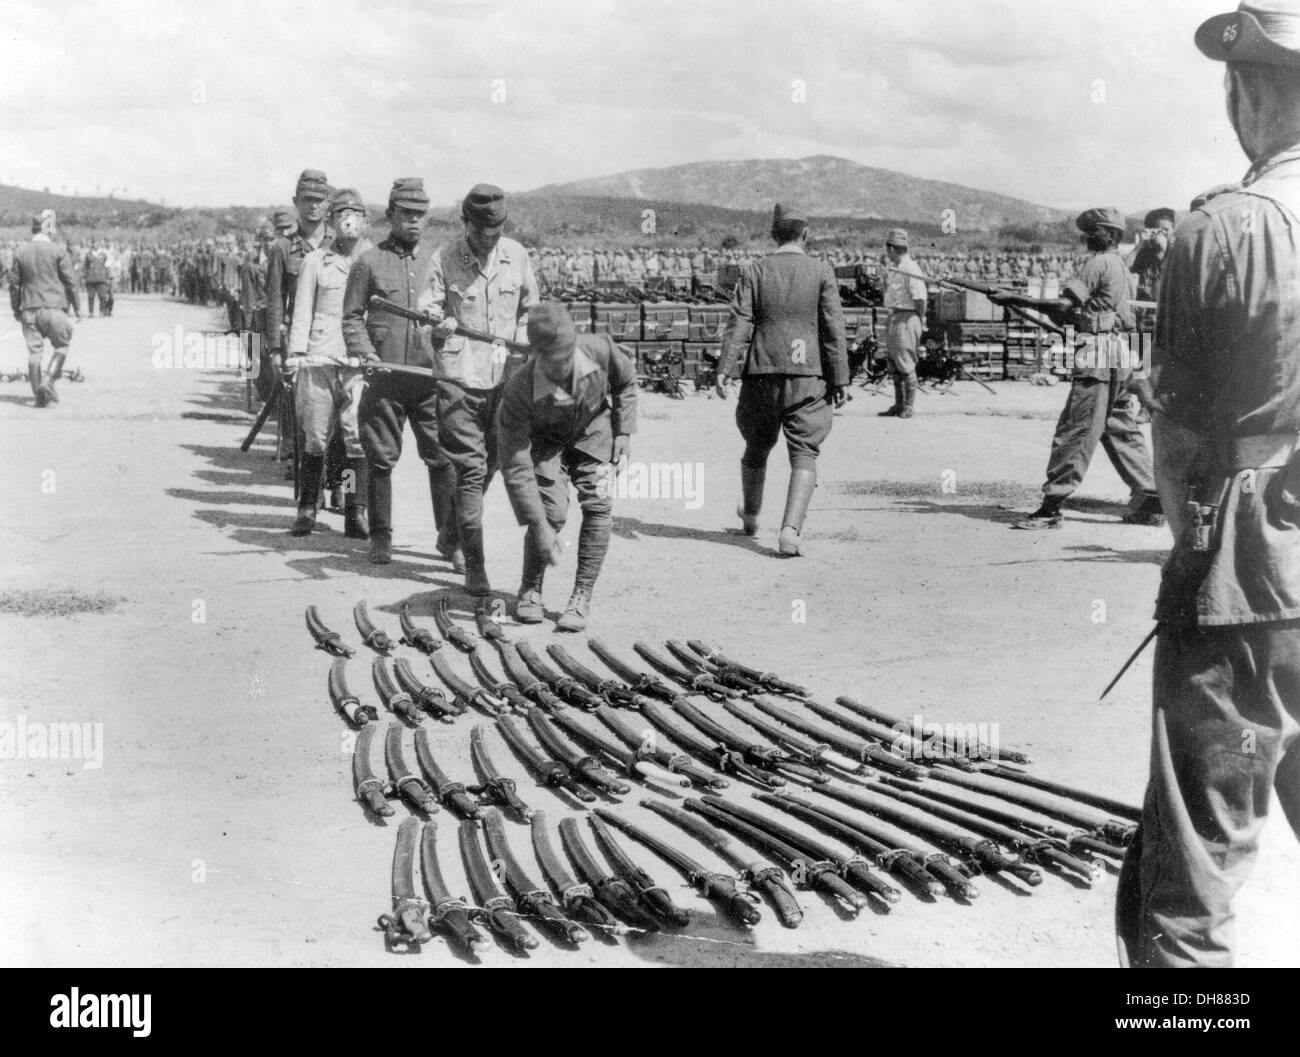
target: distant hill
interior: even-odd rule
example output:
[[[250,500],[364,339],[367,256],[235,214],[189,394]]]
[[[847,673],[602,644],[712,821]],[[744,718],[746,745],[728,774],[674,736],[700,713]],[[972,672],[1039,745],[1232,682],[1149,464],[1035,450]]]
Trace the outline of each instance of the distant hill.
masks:
[[[0,226],[29,225],[33,215],[45,208],[54,208],[60,224],[85,227],[149,227],[163,222],[180,211],[140,199],[131,200],[107,197],[63,195],[0,184]]]
[[[1066,216],[1063,211],[1032,204],[1004,195],[948,183],[922,179],[891,170],[868,167],[846,159],[819,155],[800,159],[767,159],[694,163],[663,168],[643,169],[538,188],[532,194],[548,196],[593,196],[704,204],[715,207],[769,214],[774,201],[793,200],[816,216],[939,224],[946,210],[954,210],[957,230],[990,232],[1005,226],[1054,224]]]

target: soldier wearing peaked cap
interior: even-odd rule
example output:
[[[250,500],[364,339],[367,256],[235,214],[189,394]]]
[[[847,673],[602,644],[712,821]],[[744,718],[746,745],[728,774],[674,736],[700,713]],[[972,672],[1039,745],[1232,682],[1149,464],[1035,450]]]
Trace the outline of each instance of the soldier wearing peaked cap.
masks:
[[[444,318],[434,333],[439,444],[455,473],[455,512],[465,568],[465,589],[483,603],[490,594],[482,527],[483,496],[497,470],[497,414],[503,385],[523,361],[523,354],[509,352],[505,346],[456,334],[458,323],[487,335],[525,343],[529,308],[539,301],[538,284],[524,246],[502,234],[508,215],[505,193],[498,187],[481,183],[470,190],[462,204],[463,235],[431,255],[419,306]]]
[[[879,414],[883,417],[911,418],[914,413],[914,403],[918,385],[916,373],[920,341],[923,333],[927,302],[927,288],[924,273],[910,255],[908,232],[897,228],[887,232],[885,243],[888,266],[883,305],[889,312],[886,336],[886,348],[893,377],[895,401],[892,407]]]
[[[730,373],[737,362],[744,363],[735,419],[746,445],[741,464],[743,504],[738,512],[745,534],[756,535],[769,454],[784,431],[792,469],[779,538],[779,553],[785,556],[803,555],[801,532],[816,483],[816,460],[832,425],[834,408],[842,406],[849,379],[842,310],[837,280],[831,266],[806,255],[807,217],[801,210],[778,204],[774,211],[772,233],[777,251],[743,270],[732,301],[716,375],[716,394],[726,399]]]
[[[1178,224],[1161,279],[1149,400],[1152,410],[1156,478],[1174,539],[1157,598],[1150,773],[1138,833],[1126,856],[1117,892],[1117,925],[1123,959],[1132,966],[1230,966],[1234,957],[1234,898],[1254,864],[1273,791],[1294,833],[1300,834],[1300,460],[1295,450],[1300,427],[1300,1],[1256,0],[1202,24],[1195,41],[1206,56],[1225,63],[1229,120],[1251,165],[1241,186],[1206,199]]]

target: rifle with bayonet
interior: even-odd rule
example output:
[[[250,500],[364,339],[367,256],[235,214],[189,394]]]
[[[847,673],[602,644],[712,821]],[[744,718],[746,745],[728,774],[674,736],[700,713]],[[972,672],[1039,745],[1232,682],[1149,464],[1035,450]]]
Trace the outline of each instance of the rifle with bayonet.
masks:
[[[443,597],[438,599],[434,609],[434,618],[436,626],[444,639],[463,652],[473,653],[477,646],[475,638],[469,633],[455,624],[450,615],[447,599]]]
[[[360,699],[350,692],[346,682],[346,671],[347,659],[337,657],[332,664],[328,678],[328,690],[331,701],[336,710],[354,727],[361,727],[378,719],[378,712],[373,706],[361,703]]]
[[[564,942],[575,945],[585,942],[591,936],[587,930],[563,915],[550,891],[532,879],[523,869],[508,842],[503,817],[496,808],[486,810],[482,820],[489,851],[495,862],[500,863],[507,888],[513,894],[518,912],[527,917],[534,919]]]
[[[355,655],[355,650],[345,645],[337,632],[330,631],[324,624],[315,605],[307,607],[305,615],[307,627],[315,642],[317,648],[337,657],[349,658]]]
[[[415,809],[427,815],[431,815],[438,812],[437,799],[425,781],[411,771],[404,757],[401,740],[403,728],[400,724],[393,723],[388,725],[385,735],[385,747],[384,752],[392,789]]]
[[[471,730],[471,758],[480,780],[480,784],[469,788],[470,792],[476,795],[485,803],[503,805],[525,821],[530,820],[534,813],[517,795],[515,780],[503,776],[490,757],[486,742],[486,728],[482,725],[475,725]]]
[[[369,308],[384,312],[425,325],[436,326],[440,324],[444,317],[439,315],[408,308],[378,295],[372,295],[369,300]],[[501,337],[496,337],[481,331],[464,326],[458,323],[455,333],[470,339],[490,344],[498,344],[511,351],[529,354],[531,350],[528,344]]]
[[[384,656],[390,653],[395,644],[387,633],[375,627],[370,618],[367,609],[366,602],[363,600],[356,603],[353,610],[354,622],[365,646]]]
[[[703,819],[661,801],[642,799],[641,805],[677,825],[736,868],[742,878],[767,896],[784,926],[793,928],[800,924],[804,915],[795,895],[788,885],[784,872],[772,863],[744,855],[728,835]]]
[[[718,648],[698,640],[687,640],[686,645],[700,657],[716,665],[723,670],[733,672],[758,685],[765,691],[797,697],[806,697],[809,693],[808,689],[783,679],[774,674],[744,665],[723,655]]]
[[[427,927],[429,904],[416,895],[414,883],[414,867],[416,855],[416,846],[421,824],[419,819],[407,816],[399,826],[392,867],[392,912],[379,916],[378,925],[384,930],[387,949],[419,947],[433,938]]]
[[[542,784],[552,788],[564,790],[584,803],[594,803],[598,797],[574,778],[567,765],[557,760],[545,757],[531,745],[512,717],[500,716],[497,720],[497,727],[504,739],[529,770],[541,780]]]
[[[487,860],[480,839],[478,822],[464,821],[459,824],[458,838],[466,872],[477,907],[475,918],[482,921],[495,934],[518,952],[526,952],[537,948],[540,942],[524,928],[517,915],[515,902],[500,886]]]
[[[675,904],[664,886],[656,884],[646,872],[637,866],[615,838],[606,823],[600,817],[588,816],[588,820],[597,841],[616,875],[630,885],[644,905],[648,907],[660,918],[675,927],[683,927],[690,922],[690,914]]]
[[[659,930],[659,922],[644,906],[630,883],[599,864],[595,856],[583,840],[577,817],[567,817],[559,823],[560,838],[565,851],[582,881],[590,888],[599,903],[629,925],[643,931],[654,932]]]
[[[968,290],[982,294],[994,303],[1006,308],[1020,318],[1035,326],[1066,338],[1066,332],[1055,322],[1030,313],[1027,309],[1033,309],[1051,314],[1058,314],[1070,311],[1073,307],[1072,302],[1064,298],[1051,299],[1033,298],[987,284],[953,277],[938,279],[940,284]]]
[[[420,861],[424,887],[432,908],[428,924],[442,929],[457,943],[471,953],[477,953],[490,945],[490,941],[473,925],[465,900],[451,896],[443,877],[437,855],[436,840],[437,827],[432,820],[423,825],[420,847]]]
[[[412,725],[419,725],[422,717],[415,704],[414,699],[397,685],[389,668],[387,660],[383,656],[375,658],[372,664],[372,678],[376,691],[384,705],[395,714]]]
[[[501,716],[508,711],[506,703],[482,687],[476,687],[462,678],[453,670],[445,653],[437,652],[429,654],[429,662],[435,673],[452,694],[457,703],[464,709],[476,705],[494,716]]]
[[[462,818],[479,819],[483,809],[469,793],[466,784],[451,780],[437,763],[428,740],[428,730],[420,729],[415,732],[414,739],[417,761],[434,796],[439,803],[449,807]]]
[[[540,657],[528,642],[520,642],[516,648],[518,655],[537,678],[543,680],[553,692],[567,703],[589,710],[593,709],[606,702],[603,698],[587,689],[577,680],[563,675],[552,668]]]
[[[596,899],[591,885],[578,881],[568,873],[556,852],[551,840],[543,812],[537,812],[530,821],[532,843],[536,858],[547,881],[558,894],[561,907],[568,916],[606,934],[624,935],[628,931],[604,905]]]
[[[375,775],[371,758],[371,748],[377,728],[376,724],[366,724],[358,733],[353,752],[353,768],[354,788],[357,799],[362,806],[378,816],[389,817],[395,814],[395,810],[386,801],[390,788],[386,782]]]
[[[596,809],[594,813],[601,820],[618,828],[653,852],[680,872],[701,895],[718,905],[722,911],[743,926],[752,928],[762,918],[755,906],[757,898],[740,890],[734,876],[709,870],[677,849],[623,818],[605,809]]]
[[[403,657],[396,660],[394,670],[398,684],[412,699],[421,708],[436,718],[449,722],[457,715],[463,714],[464,710],[450,700],[442,690],[423,683],[415,674],[407,658]]]
[[[441,648],[441,643],[428,629],[416,625],[411,617],[408,605],[403,605],[400,611],[399,616],[402,632],[402,642],[426,654],[432,655]]]

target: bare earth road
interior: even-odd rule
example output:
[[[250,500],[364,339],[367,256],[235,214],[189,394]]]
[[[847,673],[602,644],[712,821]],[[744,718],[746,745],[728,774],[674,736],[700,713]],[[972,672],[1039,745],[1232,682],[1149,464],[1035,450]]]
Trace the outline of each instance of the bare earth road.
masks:
[[[72,360],[90,380],[61,386],[61,405],[37,412],[23,384],[0,385],[1,484],[7,500],[0,539],[0,591],[68,587],[121,599],[111,611],[59,617],[0,614],[0,724],[102,723],[102,767],[92,759],[0,758],[0,962],[15,965],[457,965],[441,939],[413,958],[386,954],[374,920],[389,907],[388,873],[397,821],[369,822],[352,797],[349,736],[324,693],[328,658],[311,648],[302,613],[310,603],[355,646],[350,607],[364,597],[376,621],[394,634],[404,600],[431,626],[431,601],[459,584],[434,553],[424,470],[410,452],[396,473],[396,561],[372,568],[332,513],[310,539],[290,540],[288,487],[270,456],[271,429],[247,456],[236,448],[249,423],[242,382],[221,371],[153,368],[155,336],[216,325],[216,313],[157,298],[119,297],[116,317],[79,326]],[[1008,508],[1031,505],[1064,389],[1000,383],[995,396],[964,382],[952,396],[924,394],[914,421],[878,420],[883,399],[862,391],[836,420],[809,522],[810,558],[784,562],[772,556],[787,467],[780,451],[773,461],[762,534],[756,543],[734,535],[739,447],[730,402],[645,395],[634,460],[703,466],[702,497],[616,500],[616,537],[595,601],[593,633],[628,652],[632,641],[698,636],[810,686],[822,699],[846,692],[894,713],[942,722],[995,723],[1002,744],[1032,751],[1037,773],[1138,803],[1146,771],[1150,662],[1145,656],[1103,706],[1096,695],[1147,630],[1167,534],[1117,524],[1123,488],[1101,455],[1063,532],[1010,533]],[[769,911],[751,935],[717,921],[711,906],[670,877],[674,896],[696,916],[682,934],[561,949],[547,941],[528,959],[494,948],[481,959],[492,965],[1113,965],[1113,874],[1089,890],[1051,875],[1034,891],[982,878],[976,904],[924,903],[908,893],[891,911],[847,919],[815,894],[802,894],[806,923],[785,931]],[[1300,948],[1300,854],[1276,809],[1257,869],[1239,903],[1241,965],[1296,965]],[[514,592],[521,539],[498,483],[487,499],[489,569],[498,588]],[[578,810],[528,778],[510,752],[495,743],[526,799],[555,819]],[[468,717],[434,731],[436,750],[468,778]],[[567,560],[548,582],[547,607],[561,609],[572,577],[576,519],[566,528]],[[453,890],[463,891],[450,814],[441,813],[439,839]],[[0,330],[0,368],[19,369],[23,348],[12,323]],[[350,666],[352,687],[373,702],[365,650]],[[511,842],[533,869],[526,827],[511,822]],[[551,624],[508,633],[546,644]],[[668,869],[637,850],[636,857],[667,882]],[[708,852],[657,825],[710,864]],[[590,661],[581,635],[564,644]],[[626,812],[651,820],[632,793]]]

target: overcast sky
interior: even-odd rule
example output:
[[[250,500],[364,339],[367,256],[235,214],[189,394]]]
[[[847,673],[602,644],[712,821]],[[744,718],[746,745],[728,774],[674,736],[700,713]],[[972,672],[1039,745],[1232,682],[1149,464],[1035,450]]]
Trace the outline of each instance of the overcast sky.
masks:
[[[414,0],[335,0],[310,6],[271,0],[173,0],[169,3],[6,0],[0,58],[0,183],[87,194],[113,192],[180,205],[288,203],[297,171],[310,165],[380,203],[395,175],[423,175],[435,204],[450,204],[481,179],[518,191],[553,182],[692,161],[825,154],[1066,208],[1105,203],[1131,211],[1165,203],[1181,208],[1203,187],[1240,177],[1246,165],[1224,116],[1221,66],[1201,57],[1191,38],[1201,19],[1236,4],[1203,0],[748,0],[447,0],[418,7]]]

